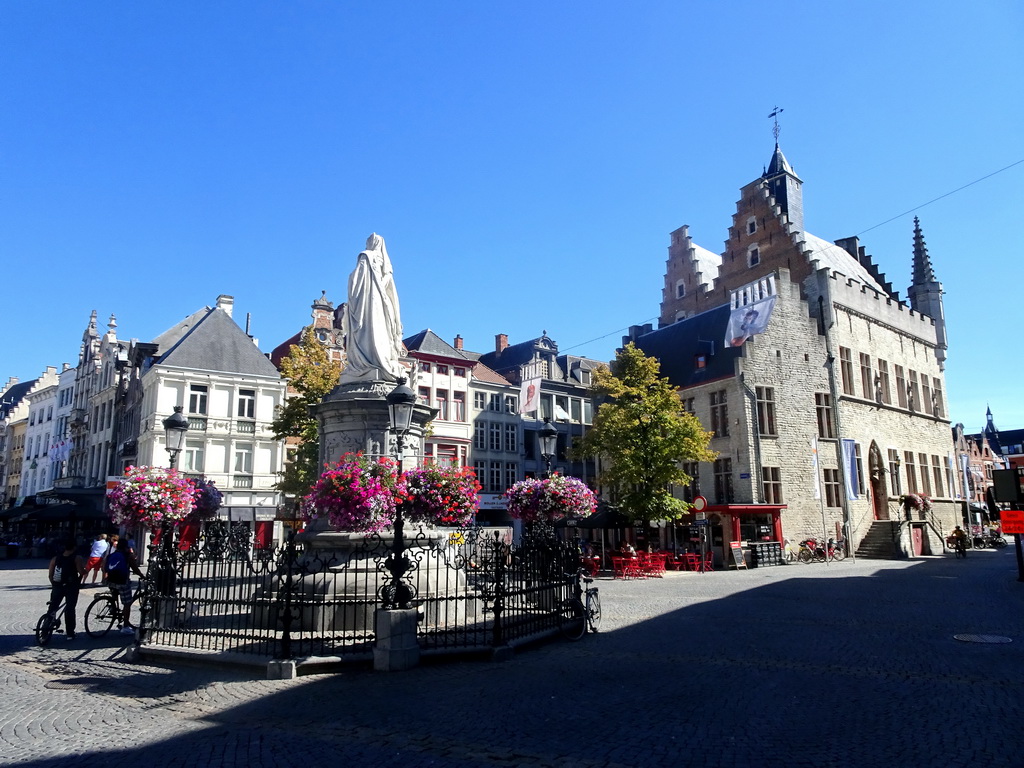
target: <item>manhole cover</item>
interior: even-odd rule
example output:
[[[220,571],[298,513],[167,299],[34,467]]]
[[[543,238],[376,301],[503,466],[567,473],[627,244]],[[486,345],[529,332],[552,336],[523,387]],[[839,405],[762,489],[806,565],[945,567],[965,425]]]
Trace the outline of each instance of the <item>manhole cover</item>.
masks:
[[[964,642],[983,643],[993,643],[997,644],[1004,643],[1012,643],[1011,638],[997,635],[977,634],[956,634],[953,639]]]
[[[58,680],[50,681],[44,684],[44,688],[56,690],[86,690],[94,688],[105,683],[107,679],[99,677],[81,677],[76,679]]]

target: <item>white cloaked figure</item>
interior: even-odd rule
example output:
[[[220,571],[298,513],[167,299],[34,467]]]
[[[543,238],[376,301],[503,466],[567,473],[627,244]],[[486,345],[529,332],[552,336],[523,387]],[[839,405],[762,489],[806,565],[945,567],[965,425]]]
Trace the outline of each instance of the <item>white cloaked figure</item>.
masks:
[[[348,280],[348,300],[343,316],[343,328],[346,340],[346,364],[341,374],[341,383],[379,381],[394,382],[406,373],[400,361],[404,353],[399,304],[392,268],[383,237],[374,233],[366,240],[366,249],[357,256],[357,264]]]

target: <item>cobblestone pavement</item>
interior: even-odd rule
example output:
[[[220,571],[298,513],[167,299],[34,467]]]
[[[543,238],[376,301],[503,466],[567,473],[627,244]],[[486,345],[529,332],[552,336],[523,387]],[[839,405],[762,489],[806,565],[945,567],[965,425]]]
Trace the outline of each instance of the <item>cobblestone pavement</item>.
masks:
[[[604,630],[577,643],[559,642],[516,654],[510,661],[431,663],[407,672],[386,674],[360,670],[271,681],[243,672],[211,667],[160,667],[126,662],[122,637],[55,639],[47,649],[35,646],[32,628],[47,599],[42,561],[0,562],[0,764],[24,766],[99,766],[110,760],[159,766],[399,766],[617,768],[628,766],[887,766],[912,765],[1019,767],[1024,765],[1024,583],[1018,583],[1013,548],[972,553],[966,561],[943,557],[897,562],[862,561],[702,574],[669,572],[664,579],[626,582],[601,578]],[[960,633],[1009,637],[1011,643],[960,642],[953,637]],[[85,590],[78,611],[82,615],[93,590]]]

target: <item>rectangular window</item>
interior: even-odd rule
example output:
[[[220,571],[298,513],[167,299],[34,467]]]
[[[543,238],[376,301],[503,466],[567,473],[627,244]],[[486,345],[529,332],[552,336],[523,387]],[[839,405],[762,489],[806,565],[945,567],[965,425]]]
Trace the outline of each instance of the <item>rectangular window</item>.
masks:
[[[465,392],[458,391],[453,393],[453,421],[462,422],[466,421],[466,409]]]
[[[417,397],[419,404],[429,407],[430,405],[430,389],[427,387],[418,387]]]
[[[860,353],[861,386],[864,399],[874,399],[874,380],[871,364],[871,359],[869,354]]]
[[[835,434],[831,400],[830,395],[826,393],[816,393],[815,395],[818,435],[822,438],[834,438]]]
[[[777,436],[775,416],[774,387],[756,387],[757,410],[757,414],[759,434],[766,436]]]
[[[518,412],[518,397],[514,395],[506,395],[504,400],[505,404],[505,412],[507,413],[514,414]]]
[[[939,497],[947,495],[943,491],[943,483],[942,466],[939,455],[932,455],[931,458],[933,478],[933,484],[934,496]]]
[[[489,447],[491,451],[502,451],[502,424],[498,423],[491,423],[489,426]]]
[[[907,492],[916,494],[918,490],[916,471],[915,458],[914,453],[910,451],[904,451],[904,460],[907,483]]]
[[[682,401],[684,411],[691,414],[695,414],[695,399],[691,397],[692,398],[684,398]]]
[[[235,457],[233,470],[235,473],[252,474],[253,470],[253,444],[237,444],[235,450]]]
[[[420,362],[420,368],[422,372],[426,373],[430,373],[432,369],[430,362]]]
[[[877,362],[878,366],[878,398],[883,404],[891,404],[890,380],[888,365],[887,361],[879,359]]]
[[[759,247],[756,245],[752,245],[748,247],[748,267],[753,267],[758,265],[760,260]]]
[[[464,378],[466,375],[466,369],[463,367],[454,367],[453,372],[455,376]]]
[[[208,387],[204,385],[190,385],[189,408],[189,413],[201,415],[206,415],[208,407]]]
[[[478,483],[481,485],[481,492],[488,493],[492,492],[492,490],[487,483],[487,462],[480,460],[475,460],[473,467]]]
[[[436,406],[439,412],[437,418],[445,421],[449,420],[449,409],[448,390],[437,389],[435,395],[435,400]]]
[[[920,405],[920,411],[927,414],[933,415],[934,410],[931,389],[928,375],[921,374],[922,399]]]
[[[684,500],[691,502],[701,494],[699,478],[699,462],[685,462],[682,466],[683,472],[691,478],[689,485],[685,486],[683,490],[683,496]]]
[[[921,491],[924,495],[931,496],[931,486],[929,474],[928,459],[927,454],[918,453],[919,465],[921,476]]]
[[[840,507],[841,503],[839,473],[838,469],[823,469],[824,479],[824,484],[826,499],[826,506],[831,507]]]
[[[487,400],[487,396],[485,392],[475,391],[473,397],[474,409],[478,411],[486,409]]]
[[[577,398],[573,398],[570,402],[570,408],[571,420],[575,423],[580,423],[582,419],[582,404],[581,400]]]
[[[489,482],[493,492],[500,492],[502,490],[502,462],[498,461],[490,461]]]
[[[255,419],[255,410],[256,394],[255,390],[239,390],[238,400],[237,415],[240,418]]]
[[[497,394],[490,394],[488,402],[488,410],[495,412],[501,412],[501,395]]]
[[[908,370],[909,375],[908,396],[908,406],[911,411],[920,411],[920,395],[917,372],[912,370]]]
[[[505,467],[505,479],[503,491],[509,488],[517,482],[518,476],[518,464],[514,462],[506,462]]]
[[[513,423],[511,424],[505,424],[504,449],[507,452],[518,452],[518,425]]]
[[[726,389],[710,393],[711,419],[711,429],[717,437],[729,436],[728,421],[728,416],[727,393]]]
[[[900,365],[895,365],[894,369],[896,380],[897,399],[898,405],[902,408],[907,408],[907,393],[906,382],[904,376],[904,368]]]
[[[437,364],[436,367],[436,373],[439,375],[448,375],[449,369],[447,365]]]
[[[781,477],[781,471],[779,467],[762,467],[762,480],[764,503],[769,504],[783,504]]]
[[[193,473],[201,473],[205,472],[205,454],[204,443],[199,441],[187,441],[182,456],[182,466],[184,472]]]
[[[475,449],[482,450],[486,449],[487,445],[487,422],[477,420],[474,425],[474,431],[473,446]]]
[[[731,458],[720,458],[715,460],[714,465],[714,476],[716,503],[721,504],[733,503],[733,484],[731,462]]]
[[[841,375],[844,394],[852,395],[855,394],[853,369],[852,362],[852,354],[850,349],[845,347],[840,347]]]
[[[583,401],[583,424],[591,424],[593,421],[593,405],[591,400],[588,399]]]
[[[935,377],[932,381],[933,385],[932,389],[933,405],[933,414],[938,418],[944,417],[944,411],[942,387],[941,379]]]
[[[747,221],[747,234],[754,234],[757,230],[757,226],[756,217],[749,217]]]

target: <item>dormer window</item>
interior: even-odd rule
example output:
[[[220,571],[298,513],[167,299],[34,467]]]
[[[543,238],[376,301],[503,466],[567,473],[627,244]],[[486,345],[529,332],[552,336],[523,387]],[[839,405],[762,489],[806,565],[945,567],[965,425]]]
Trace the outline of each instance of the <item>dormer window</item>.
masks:
[[[747,256],[748,268],[756,267],[760,261],[759,246],[755,244],[749,247]]]

